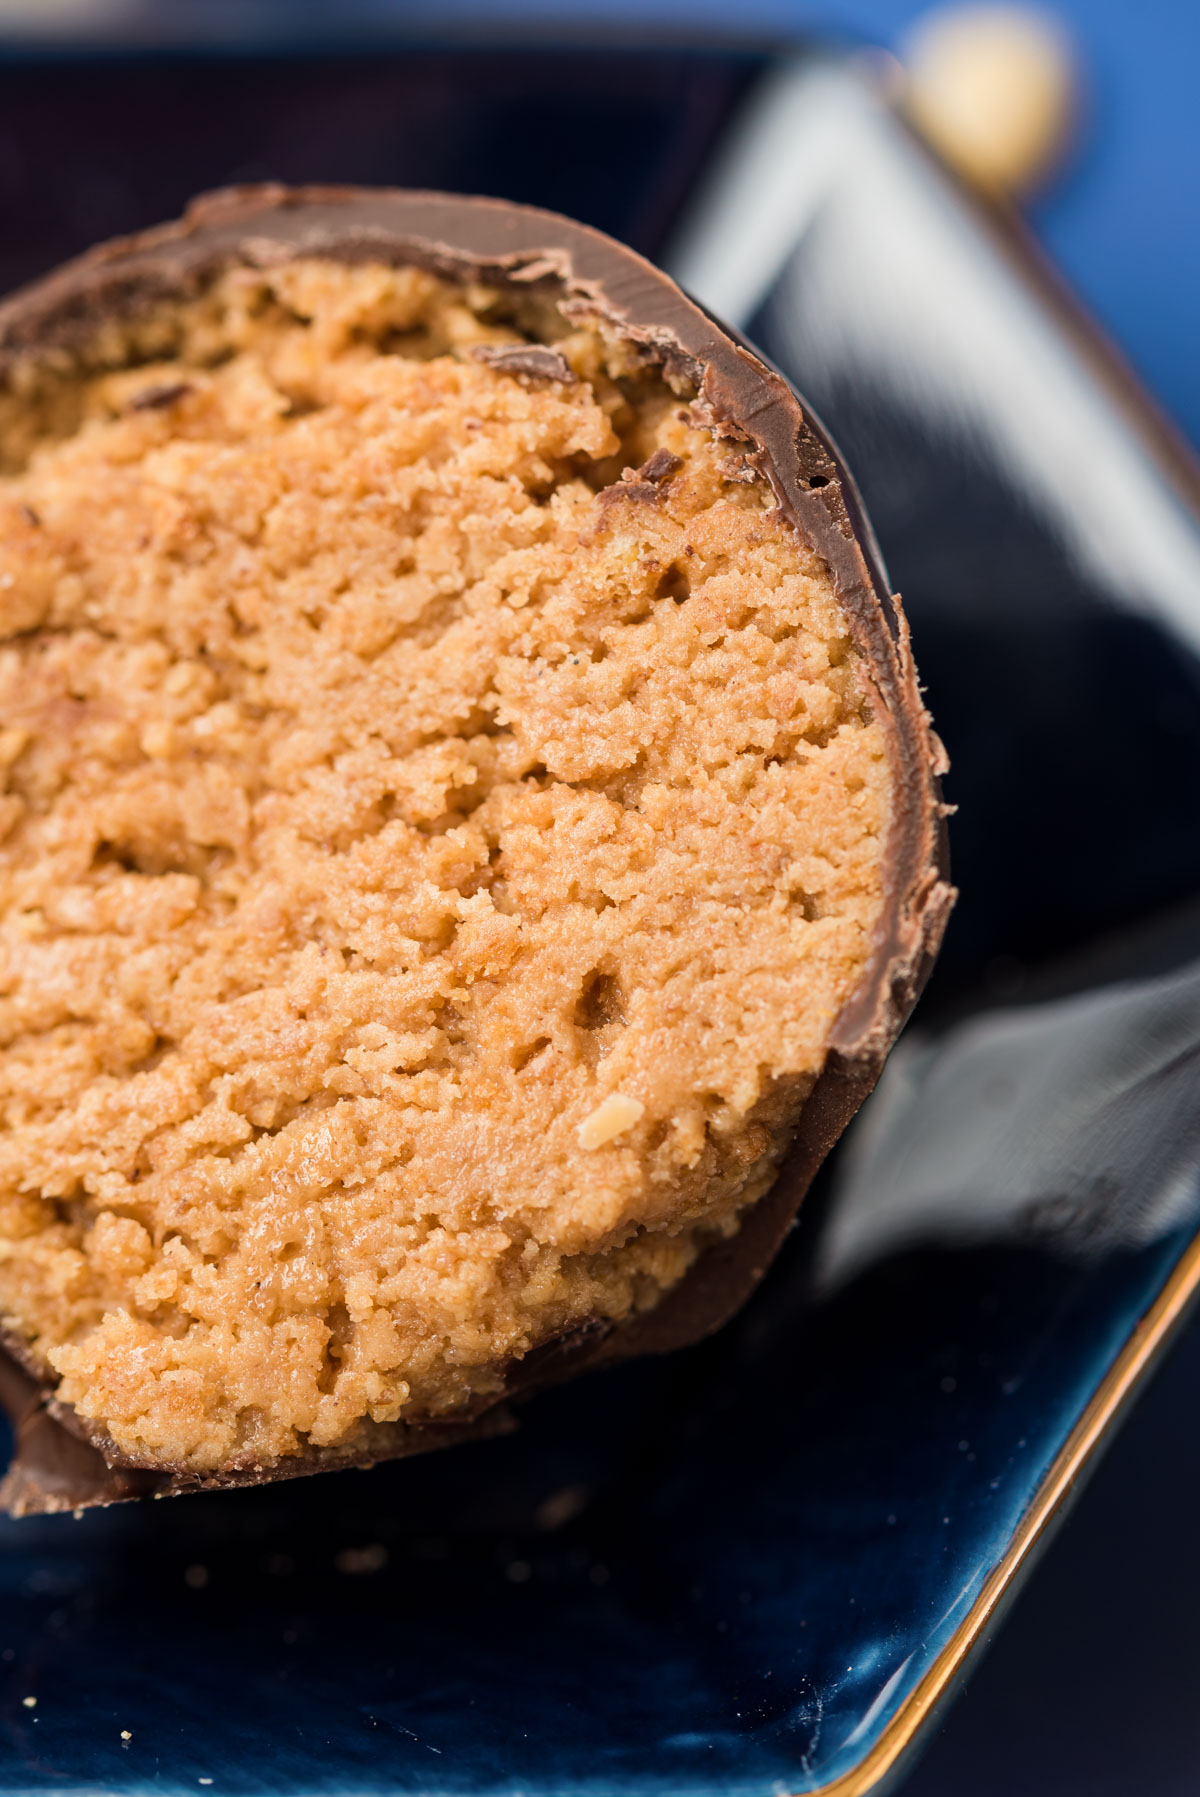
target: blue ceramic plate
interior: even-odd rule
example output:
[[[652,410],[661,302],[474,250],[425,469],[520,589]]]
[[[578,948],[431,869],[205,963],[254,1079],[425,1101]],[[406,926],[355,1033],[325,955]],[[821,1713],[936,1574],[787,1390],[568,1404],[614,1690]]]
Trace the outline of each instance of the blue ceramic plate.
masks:
[[[1200,1050],[1200,527],[1192,471],[1008,228],[977,213],[917,148],[852,64],[658,53],[620,58],[451,55],[301,64],[145,63],[0,72],[0,152],[30,175],[0,196],[8,272],[25,275],[98,233],[173,213],[189,189],[240,174],[435,182],[553,203],[662,249],[698,296],[758,340],[815,400],[855,465],[912,622],[931,703],[953,758],[953,855],[964,898],[919,1019],[755,1301],[721,1337],[672,1359],[623,1368],[537,1400],[517,1436],[363,1474],[0,1527],[0,1792],[424,1794],[429,1797],[763,1797],[876,1789],[946,1691],[1199,1280],[1196,1073]],[[614,157],[546,160],[546,132],[559,121],[605,129]],[[40,161],[35,155],[48,102],[74,125]]]

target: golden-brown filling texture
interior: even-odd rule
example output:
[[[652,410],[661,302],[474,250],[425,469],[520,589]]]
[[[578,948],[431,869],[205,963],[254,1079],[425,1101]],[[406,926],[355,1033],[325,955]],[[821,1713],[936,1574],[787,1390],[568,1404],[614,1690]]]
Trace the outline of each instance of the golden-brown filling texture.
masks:
[[[776,515],[769,490],[660,377],[596,328],[543,316],[576,379],[534,378],[472,354],[529,332],[500,294],[448,285],[420,271],[316,261],[223,274],[202,297],[97,346],[93,364],[6,398],[0,535],[0,1314],[82,1417],[131,1459],[208,1469],[266,1464],[311,1446],[351,1448],[373,1424],[461,1413],[498,1390],[511,1360],[591,1318],[621,1319],[652,1304],[768,1185],[840,1009],[862,974],[880,912],[891,775],[862,668],[825,569]]]

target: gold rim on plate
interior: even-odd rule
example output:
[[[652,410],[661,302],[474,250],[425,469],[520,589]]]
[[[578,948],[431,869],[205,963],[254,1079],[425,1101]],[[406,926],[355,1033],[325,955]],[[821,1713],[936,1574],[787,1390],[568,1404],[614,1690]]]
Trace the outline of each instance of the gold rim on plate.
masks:
[[[1056,1517],[1123,1406],[1183,1318],[1200,1285],[1200,1233],[1188,1245],[1157,1298],[1142,1317],[1072,1429],[1025,1512],[1004,1555],[989,1574],[970,1611],[859,1766],[828,1783],[812,1789],[803,1797],[866,1797],[896,1765],[954,1681],[1043,1536]]]

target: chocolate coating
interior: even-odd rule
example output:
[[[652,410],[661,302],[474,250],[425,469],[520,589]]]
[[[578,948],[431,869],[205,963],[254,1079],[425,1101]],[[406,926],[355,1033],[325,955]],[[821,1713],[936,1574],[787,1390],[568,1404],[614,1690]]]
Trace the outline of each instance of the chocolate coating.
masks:
[[[772,1259],[815,1172],[871,1089],[933,963],[954,897],[946,876],[944,813],[938,781],[946,760],[921,703],[906,625],[851,477],[825,433],[784,379],[641,257],[594,230],[547,212],[500,201],[404,191],[264,186],[228,190],[198,199],[181,221],[100,247],[0,304],[0,381],[21,364],[88,346],[106,322],[187,298],[230,263],[266,267],[300,255],[422,266],[450,279],[475,280],[550,293],[565,312],[598,316],[665,371],[696,390],[698,409],[744,462],[767,478],[785,518],[828,566],[864,662],[892,764],[895,809],[886,851],[884,915],[864,976],[834,1024],[827,1063],[800,1118],[797,1134],[772,1191],[749,1210],[736,1236],[707,1250],[657,1308],[620,1326],[595,1325],[541,1346],[510,1368],[505,1397],[514,1397],[596,1366],[689,1344],[721,1326],[742,1304]],[[9,1361],[0,1353],[0,1396],[17,1429],[17,1452],[0,1492],[0,1502],[18,1515],[273,1480],[427,1450],[511,1427],[502,1400],[454,1422],[372,1425],[353,1451],[311,1450],[267,1468],[255,1464],[205,1477],[185,1468],[139,1467],[48,1393],[23,1344],[8,1335]],[[533,345],[486,353],[488,360],[528,379],[571,378],[558,352]],[[652,499],[674,470],[661,451],[622,488]],[[175,392],[143,396],[141,404],[170,404]]]
[[[533,345],[517,346],[479,346],[471,352],[474,359],[495,369],[521,377],[574,384],[576,376],[564,357],[558,352],[545,346]]]

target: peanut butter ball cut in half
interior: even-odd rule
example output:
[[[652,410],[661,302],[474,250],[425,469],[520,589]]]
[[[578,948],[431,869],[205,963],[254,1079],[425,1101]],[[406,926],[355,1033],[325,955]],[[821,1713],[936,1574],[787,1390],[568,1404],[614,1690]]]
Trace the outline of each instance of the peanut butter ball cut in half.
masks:
[[[590,229],[526,207],[428,194],[261,188],[206,198],[180,223],[97,250],[0,307],[0,1316],[20,1448],[4,1493],[16,1513],[364,1464],[501,1426],[503,1399],[573,1370],[694,1340],[730,1315],[767,1265],[815,1168],[872,1084],[936,951],[951,899],[941,860],[940,751],[920,702],[906,635],[844,468],[789,387],[641,258]]]

